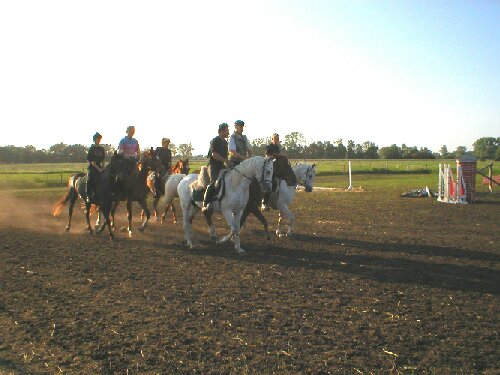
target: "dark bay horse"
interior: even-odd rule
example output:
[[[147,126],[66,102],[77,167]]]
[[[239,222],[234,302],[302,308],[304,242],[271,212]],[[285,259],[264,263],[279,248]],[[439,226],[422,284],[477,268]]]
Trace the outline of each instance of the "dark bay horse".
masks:
[[[153,198],[152,208],[155,220],[164,222],[169,208],[171,209],[173,217],[173,223],[177,222],[175,207],[172,203],[167,204],[162,215],[160,219],[157,208],[159,200],[165,195],[165,185],[170,176],[174,174],[182,174],[187,175],[190,169],[189,162],[189,158],[184,159],[186,160],[180,159],[178,160],[175,165],[172,166],[168,174],[163,177],[161,185],[162,189],[161,193],[156,197]],[[159,176],[158,171],[152,171],[148,176],[147,183],[149,187],[151,192],[154,192],[156,180]],[[141,219],[145,213],[141,212]]]
[[[110,239],[113,239],[112,226],[110,220],[110,213],[113,202],[118,193],[118,186],[126,180],[127,176],[127,168],[126,161],[119,155],[115,153],[103,172],[99,176],[96,185],[96,189],[98,200],[98,210],[103,214],[105,221],[103,225],[98,231],[99,233],[103,231],[105,226],[108,225]],[[67,194],[53,207],[53,216],[59,215],[66,203],[69,201],[69,220],[66,229],[67,233],[70,229],[74,205],[79,196],[85,203],[85,213],[89,234],[93,233],[90,221],[91,203],[87,201],[86,187],[87,175],[81,172],[72,175],[69,179],[68,183]]]
[[[152,151],[148,150],[142,154],[141,159],[137,164],[133,160],[128,160],[129,166],[129,172],[127,177],[120,189],[119,199],[115,200],[111,208],[111,224],[114,228],[114,215],[120,201],[125,201],[126,203],[128,224],[127,230],[130,236],[132,236],[132,202],[139,202],[140,205],[146,216],[146,217],[139,229],[139,230],[143,232],[150,218],[150,212],[147,205],[147,196],[150,191],[147,181],[148,174],[152,171],[158,170],[161,163],[154,155]]]

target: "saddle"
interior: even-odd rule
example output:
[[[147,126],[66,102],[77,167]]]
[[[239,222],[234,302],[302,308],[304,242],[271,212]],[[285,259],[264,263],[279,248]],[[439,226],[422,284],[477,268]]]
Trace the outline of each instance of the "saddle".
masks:
[[[217,200],[221,200],[225,194],[225,182],[224,175],[230,170],[223,170],[213,186],[213,190],[211,194],[210,201],[213,202]],[[204,188],[193,189],[191,200],[193,205],[200,206],[195,202],[203,202],[205,193],[210,185]]]

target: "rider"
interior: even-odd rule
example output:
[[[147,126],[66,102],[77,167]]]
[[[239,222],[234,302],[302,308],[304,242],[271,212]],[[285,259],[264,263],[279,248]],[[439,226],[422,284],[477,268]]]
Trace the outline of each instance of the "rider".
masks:
[[[153,197],[158,198],[161,194],[162,187],[162,183],[165,177],[169,174],[171,170],[172,154],[169,148],[170,142],[170,138],[162,138],[162,147],[157,147],[155,151],[155,155],[160,161],[163,167],[157,175],[154,181],[154,190]]]
[[[100,144],[102,137],[100,133],[96,132],[93,137],[94,142],[89,149],[87,156],[87,161],[89,162],[88,169],[88,173],[87,177],[86,188],[87,202],[92,203],[96,203],[98,198],[97,193],[96,185],[100,174],[104,169],[103,163],[106,155],[105,150]]]
[[[234,124],[235,129],[233,134],[230,136],[228,148],[229,150],[229,155],[230,167],[234,167],[239,164],[244,160],[252,156],[252,151],[251,146],[246,135],[242,135],[245,123],[241,120],[237,120]]]
[[[124,155],[122,156],[126,159],[132,160],[136,163],[139,159],[140,153],[140,149],[138,141],[133,137],[135,133],[135,126],[128,126],[126,131],[127,135],[120,140],[118,147],[118,153]]]
[[[226,139],[229,135],[229,128],[227,123],[221,123],[218,127],[218,135],[211,140],[208,156],[209,156],[209,162],[208,171],[210,179],[210,184],[208,185],[204,195],[202,212],[209,212],[212,208],[211,200],[215,192],[215,183],[221,170],[224,168],[224,163],[228,164],[228,143]]]
[[[281,149],[280,144],[279,135],[278,133],[274,133],[271,138],[271,143],[267,145],[265,151],[265,155],[268,157],[272,156],[273,157],[282,156],[287,157],[286,152]],[[263,198],[262,202],[261,211],[265,211],[269,210],[268,204],[271,192],[265,192]],[[273,187],[276,183],[275,179],[273,176]]]
[[[128,173],[131,173],[133,169],[137,164],[140,157],[140,149],[138,141],[133,137],[135,133],[135,126],[128,126],[126,130],[127,135],[120,140],[118,147],[118,154],[122,155],[124,159],[128,162],[128,168],[127,166]],[[124,197],[126,192],[125,184],[121,182],[120,187],[120,192]]]

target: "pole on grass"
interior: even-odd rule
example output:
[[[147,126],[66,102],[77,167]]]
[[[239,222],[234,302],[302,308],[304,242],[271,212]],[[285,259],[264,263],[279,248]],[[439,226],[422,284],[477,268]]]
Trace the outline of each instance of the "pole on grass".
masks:
[[[351,165],[351,161],[348,161],[348,169],[349,181],[349,185],[347,189],[348,190],[352,190],[352,180]]]

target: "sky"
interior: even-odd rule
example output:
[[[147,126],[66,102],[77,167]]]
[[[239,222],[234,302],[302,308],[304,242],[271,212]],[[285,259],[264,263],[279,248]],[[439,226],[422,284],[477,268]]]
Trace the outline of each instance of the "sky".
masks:
[[[117,145],[129,125],[134,125],[141,148],[160,146],[162,137],[169,137],[174,144],[192,143],[195,154],[205,154],[219,124],[240,119],[246,123],[244,133],[251,139],[268,137],[275,132],[283,136],[298,131],[309,141],[374,142],[379,148],[394,144],[429,148],[437,153],[444,144],[450,152],[463,145],[471,151],[473,142],[480,137],[500,137],[500,0],[308,0],[255,0],[127,1],[17,0],[0,2],[0,145],[35,146],[38,150],[58,143],[90,145],[96,130],[103,135],[102,143]]]

